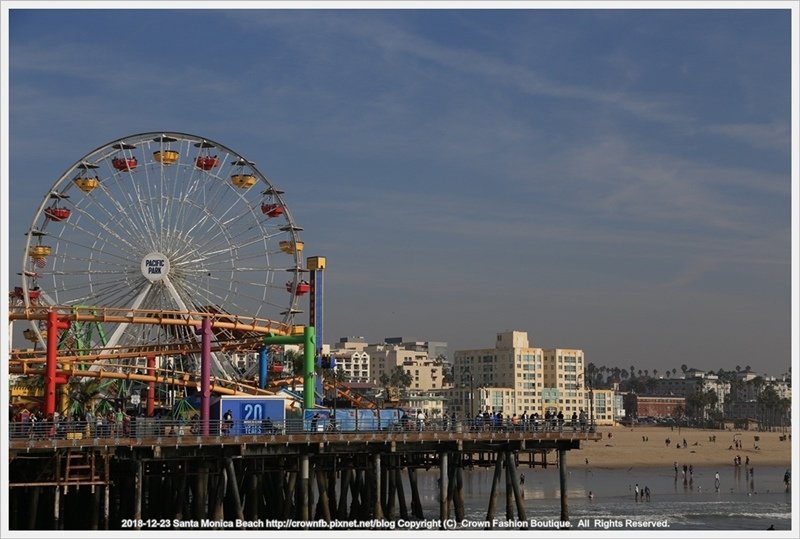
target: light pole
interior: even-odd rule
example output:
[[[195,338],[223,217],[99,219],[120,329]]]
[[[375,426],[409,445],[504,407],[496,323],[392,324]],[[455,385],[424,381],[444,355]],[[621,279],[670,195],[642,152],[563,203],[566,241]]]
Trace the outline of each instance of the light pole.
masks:
[[[595,432],[594,414],[593,391],[592,382],[590,377],[589,380],[589,388],[590,410],[590,432]]]
[[[585,386],[588,385],[589,393],[589,400],[590,402],[589,407],[590,411],[589,418],[589,432],[595,432],[594,415],[593,389],[591,376],[586,376],[586,371],[585,371],[577,375],[578,378],[583,378]]]
[[[465,366],[467,367],[462,367],[462,383],[466,376],[469,380],[470,385],[469,402],[469,413],[470,411],[469,420],[474,416],[473,402],[474,398],[474,378],[472,374],[469,366]]]

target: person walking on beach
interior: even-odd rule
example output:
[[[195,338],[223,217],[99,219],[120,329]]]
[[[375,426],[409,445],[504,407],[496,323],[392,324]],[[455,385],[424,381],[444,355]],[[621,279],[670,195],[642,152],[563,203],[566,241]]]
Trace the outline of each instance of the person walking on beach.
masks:
[[[719,492],[720,488],[720,481],[719,474],[717,471],[715,474],[715,491],[718,492]]]
[[[635,501],[638,502],[639,502],[639,496],[640,492],[638,483],[636,483],[635,486],[634,490],[635,494]]]
[[[645,501],[649,502],[651,493],[650,492],[649,486],[645,486],[644,491],[644,495]]]

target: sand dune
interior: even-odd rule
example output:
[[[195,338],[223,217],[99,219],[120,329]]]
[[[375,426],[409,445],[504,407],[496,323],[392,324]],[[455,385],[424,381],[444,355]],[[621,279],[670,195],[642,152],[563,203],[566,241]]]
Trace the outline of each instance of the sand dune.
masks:
[[[581,449],[568,452],[568,465],[573,468],[588,466],[602,468],[656,467],[672,467],[674,462],[691,464],[695,466],[712,465],[733,465],[734,457],[740,454],[743,465],[747,456],[755,468],[762,466],[783,466],[790,467],[792,458],[792,442],[790,432],[785,433],[785,440],[780,440],[784,433],[774,432],[735,431],[682,428],[673,430],[669,427],[597,427],[604,437],[600,442],[582,442]],[[741,449],[736,449],[734,440],[741,440]],[[687,446],[682,447],[685,439]],[[666,439],[671,440],[667,446]],[[755,441],[756,435],[760,441]],[[716,441],[711,440],[715,435]]]

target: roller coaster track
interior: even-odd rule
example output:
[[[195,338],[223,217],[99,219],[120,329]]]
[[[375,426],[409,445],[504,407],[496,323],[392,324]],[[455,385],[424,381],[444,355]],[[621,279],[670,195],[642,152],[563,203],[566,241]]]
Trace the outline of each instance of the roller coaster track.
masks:
[[[46,320],[50,311],[55,310],[62,319],[79,322],[198,326],[203,317],[211,318],[211,327],[236,331],[264,334],[284,335],[296,333],[297,327],[269,320],[217,312],[175,311],[65,306],[29,307],[10,305],[9,320]],[[151,356],[166,356],[200,352],[199,343],[191,342],[109,349],[99,348],[83,351],[78,355],[71,353],[59,354],[57,360],[61,367],[56,374],[64,376],[116,379],[199,388],[200,382],[199,374],[155,367],[153,375],[139,372],[148,370],[140,365],[115,364],[110,361]],[[267,389],[262,389],[254,382],[212,378],[211,392],[226,395],[273,395],[278,388],[303,383],[303,376],[269,381]],[[46,351],[15,350],[10,353],[8,369],[10,374],[45,376]],[[248,337],[216,342],[211,351],[254,351],[264,343],[262,337]],[[335,389],[338,396],[347,400],[356,408],[376,408],[377,404],[361,395],[325,382],[325,389]],[[106,362],[101,370],[88,370],[94,362]]]
[[[141,366],[129,365],[114,365],[113,367],[119,371],[105,369],[92,371],[79,368],[83,365],[77,361],[66,368],[59,368],[56,375],[74,377],[86,377],[106,379],[117,379],[142,382],[154,382],[158,384],[167,384],[185,387],[199,388],[200,384],[199,376],[195,373],[154,368],[155,374],[151,375],[134,372],[120,372],[126,370],[142,371],[147,369]],[[274,395],[274,390],[261,389],[256,386],[236,381],[216,378],[212,378],[210,389],[212,393],[227,395]],[[11,366],[8,371],[12,374],[36,375],[45,376],[45,368],[27,368],[23,366]]]
[[[126,346],[122,348],[97,348],[82,350],[79,354],[59,353],[57,359],[59,363],[64,362],[78,361],[87,362],[137,358],[152,356],[174,356],[184,354],[200,352],[200,345],[194,341],[189,343],[174,343],[159,345],[133,346]],[[263,337],[251,338],[223,341],[219,341],[212,346],[212,352],[220,351],[231,352],[253,352],[263,345]],[[20,364],[33,365],[46,363],[46,350],[11,350],[9,358],[9,366]]]
[[[105,323],[198,326],[203,318],[211,318],[211,328],[267,334],[284,335],[291,334],[295,327],[281,322],[227,313],[192,311],[175,311],[98,307],[48,306],[28,306],[9,305],[9,320],[46,320],[50,311],[55,310],[61,318],[71,321]]]
[[[338,386],[334,387],[332,383],[324,380],[323,385],[326,390],[335,390],[338,397],[345,399],[355,408],[366,408],[373,409],[379,407],[376,402],[362,395]],[[270,381],[267,385],[272,388],[287,387],[294,384],[303,385],[303,377],[282,378]]]
[[[211,351],[253,351],[264,343],[261,337],[252,337],[252,333],[281,335],[292,334],[293,327],[287,324],[253,317],[214,312],[129,309],[108,307],[32,306],[9,305],[9,320],[46,320],[50,311],[56,311],[62,319],[77,322],[132,324],[199,326],[203,318],[211,318],[211,328],[247,333],[249,337],[216,342]],[[141,374],[142,366],[112,363],[114,360],[129,359],[140,357],[176,355],[200,352],[200,346],[198,342],[142,346],[127,346],[123,348],[83,350],[79,355],[72,353],[60,354],[57,359],[60,366],[57,374],[67,376],[118,379],[134,381],[162,383],[190,387],[200,387],[199,374],[162,369],[156,369],[154,374]],[[45,372],[46,352],[16,350],[11,352],[8,366],[10,374],[33,375],[43,376]],[[253,384],[219,378],[212,378],[211,391],[220,394],[273,394],[275,390],[264,390]],[[107,362],[101,370],[87,370],[95,362]]]

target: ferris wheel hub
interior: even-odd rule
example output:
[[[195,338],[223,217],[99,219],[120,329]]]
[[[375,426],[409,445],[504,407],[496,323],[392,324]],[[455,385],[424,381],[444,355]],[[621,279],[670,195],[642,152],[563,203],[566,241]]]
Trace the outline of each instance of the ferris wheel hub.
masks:
[[[151,282],[155,282],[163,280],[167,277],[170,267],[169,259],[164,254],[157,252],[151,252],[142,259],[141,266],[141,271],[144,277]]]

